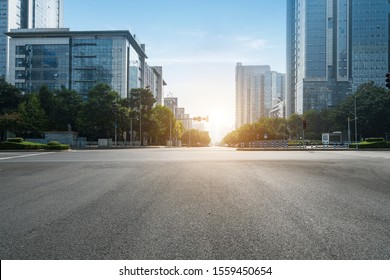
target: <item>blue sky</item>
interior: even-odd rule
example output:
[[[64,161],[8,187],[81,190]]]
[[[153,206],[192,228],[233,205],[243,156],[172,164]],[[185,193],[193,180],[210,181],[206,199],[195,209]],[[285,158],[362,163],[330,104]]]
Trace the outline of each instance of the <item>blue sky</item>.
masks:
[[[179,107],[185,107],[190,116],[209,115],[213,121],[211,126],[214,139],[224,136],[227,127],[234,127],[235,66],[238,61],[248,65],[270,65],[273,70],[285,73],[285,11],[286,7],[285,0],[136,0],[65,0],[64,25],[72,30],[128,30],[137,36],[141,42],[146,44],[149,65],[163,66],[164,78],[168,85],[165,88],[165,96],[171,93],[179,98]]]

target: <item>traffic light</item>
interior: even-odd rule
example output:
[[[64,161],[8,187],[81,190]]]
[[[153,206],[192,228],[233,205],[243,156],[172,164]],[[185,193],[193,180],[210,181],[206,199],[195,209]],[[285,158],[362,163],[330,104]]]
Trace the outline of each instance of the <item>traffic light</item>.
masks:
[[[199,117],[193,117],[194,122],[195,121],[200,121],[198,122],[202,121],[202,117],[198,116]]]
[[[303,129],[305,129],[307,128],[307,120],[304,120],[302,121]]]
[[[390,73],[387,73],[386,76],[386,87],[389,88],[390,88]]]

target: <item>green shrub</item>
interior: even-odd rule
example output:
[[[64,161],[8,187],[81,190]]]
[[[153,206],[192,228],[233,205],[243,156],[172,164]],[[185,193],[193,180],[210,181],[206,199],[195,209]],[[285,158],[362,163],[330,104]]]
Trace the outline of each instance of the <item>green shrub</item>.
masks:
[[[382,142],[365,142],[367,141],[358,143],[358,148],[361,149],[379,148],[390,148],[390,142],[380,141]],[[356,144],[351,144],[350,143],[349,148],[356,148]]]
[[[367,138],[366,137],[365,142],[383,142],[384,140],[384,138]]]
[[[7,141],[10,142],[17,143],[21,143],[25,140],[23,138],[19,137],[15,138],[8,138]]]
[[[42,149],[47,145],[37,143],[27,142],[15,143],[17,142],[8,142],[10,141],[6,142],[0,143],[0,149],[3,150],[29,150]]]
[[[64,144],[52,145],[54,144],[50,145],[49,146],[49,142],[48,145],[46,145],[45,149],[52,150],[66,150],[70,149],[70,145]]]
[[[51,141],[46,144],[49,146],[57,146],[62,144],[57,141]]]

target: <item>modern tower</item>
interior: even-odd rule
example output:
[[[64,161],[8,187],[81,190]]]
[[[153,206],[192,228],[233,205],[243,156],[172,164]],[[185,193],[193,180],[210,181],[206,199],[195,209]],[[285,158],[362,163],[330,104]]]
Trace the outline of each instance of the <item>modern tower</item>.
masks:
[[[9,50],[9,39],[4,33],[8,32],[12,29],[27,28],[60,28],[63,24],[63,0],[0,0],[0,77],[5,77],[7,73]]]
[[[390,67],[389,44],[390,37],[389,32],[389,20],[390,2],[387,0],[352,0],[348,1],[344,0],[344,2],[348,2],[348,11],[351,15],[350,37],[351,45],[351,66],[352,88],[354,92],[358,86],[369,81],[374,81],[376,85],[380,85],[384,86],[384,76],[388,71]]]
[[[380,86],[383,81],[383,77],[389,66],[389,0],[320,0],[316,1],[304,0],[287,0],[287,93],[286,106],[287,116],[296,113],[301,114],[308,110],[320,110],[337,105],[356,89],[361,84],[372,80]]]

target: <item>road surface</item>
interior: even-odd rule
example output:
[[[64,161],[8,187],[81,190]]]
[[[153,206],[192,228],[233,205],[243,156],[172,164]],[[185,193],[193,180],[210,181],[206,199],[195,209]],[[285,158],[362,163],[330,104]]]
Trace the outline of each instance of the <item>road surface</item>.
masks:
[[[27,152],[13,153],[0,152],[0,259],[214,259],[386,259],[390,259],[390,152],[348,151],[279,151],[243,152],[225,148],[161,148],[157,149],[106,150],[36,153]]]

